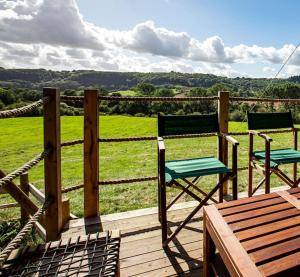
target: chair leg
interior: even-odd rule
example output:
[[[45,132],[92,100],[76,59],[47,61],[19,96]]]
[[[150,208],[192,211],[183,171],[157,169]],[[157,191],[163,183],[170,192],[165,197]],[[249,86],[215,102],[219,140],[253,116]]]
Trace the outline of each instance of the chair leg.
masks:
[[[181,231],[181,229],[185,227],[185,226],[194,216],[208,201],[213,195],[213,194],[217,192],[217,191],[224,182],[228,180],[229,176],[229,174],[226,174],[214,188],[208,194],[199,205],[194,208],[194,209],[189,215],[177,228],[169,237],[164,243],[163,241],[163,247],[166,247],[171,240]]]
[[[167,217],[166,200],[166,186],[165,182],[164,182],[160,184],[160,196],[161,212],[160,219],[162,231],[162,243],[164,246],[164,244],[167,239]]]
[[[249,162],[248,173],[248,197],[252,197],[253,183],[253,168],[251,164],[251,162]]]
[[[233,200],[237,200],[238,198],[238,180],[237,173],[234,173],[235,175],[232,180],[232,188]]]
[[[158,178],[158,219],[160,223],[161,221],[161,189],[160,178]]]
[[[222,203],[223,201],[223,183],[221,183],[219,189],[219,194],[218,192],[219,196],[219,203]],[[224,175],[223,174],[219,174],[219,176],[218,180],[219,178],[218,182],[220,182],[222,179]]]
[[[297,163],[294,163],[293,166],[293,170],[294,184],[296,184],[297,180],[298,182],[297,175]]]
[[[270,171],[267,167],[265,173],[265,192],[266,194],[270,193]]]

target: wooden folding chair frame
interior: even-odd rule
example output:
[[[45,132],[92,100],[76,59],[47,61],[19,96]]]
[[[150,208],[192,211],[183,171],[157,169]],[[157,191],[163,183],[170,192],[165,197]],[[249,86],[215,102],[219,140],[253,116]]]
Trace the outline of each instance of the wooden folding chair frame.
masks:
[[[216,186],[208,193],[205,192],[196,186],[201,177],[195,177],[191,182],[185,178],[181,179],[186,183],[186,187],[181,184],[176,180],[172,180],[167,184],[165,180],[165,145],[162,137],[158,137],[158,214],[162,229],[162,243],[163,247],[167,247],[168,243],[176,236],[203,206],[207,204],[208,200],[212,200],[214,202],[218,202],[212,197],[217,190],[219,190],[219,202],[223,202],[223,185],[228,179],[232,179],[232,189],[233,199],[237,199],[238,190],[237,179],[237,149],[239,142],[229,135],[221,133],[217,133],[218,138],[219,152],[218,151],[219,160],[222,161],[220,158],[223,150],[222,145],[223,139],[224,139],[232,144],[232,167],[231,171],[225,174],[219,174],[219,180]],[[188,216],[177,228],[172,234],[168,236],[168,231],[167,212],[173,204],[186,193],[201,203],[188,215]],[[182,191],[167,205],[166,192],[166,186],[177,188]],[[189,190],[190,187],[194,188],[197,192],[201,193],[204,197],[203,199]]]
[[[250,198],[265,182],[265,193],[270,193],[270,177],[272,173],[279,177],[283,182],[291,187],[297,187],[300,182],[300,178],[297,180],[297,163],[293,163],[293,180],[287,176],[284,172],[280,170],[278,165],[272,168],[270,165],[271,160],[270,159],[271,146],[272,138],[267,135],[269,133],[275,134],[278,133],[292,132],[294,139],[294,149],[297,150],[298,146],[298,141],[297,143],[299,129],[295,128],[291,128],[287,130],[275,131],[270,131],[260,132],[252,130],[249,130],[249,152],[248,185],[248,194]],[[265,141],[265,163],[262,165],[259,164],[257,159],[253,153],[254,135],[263,138]],[[253,169],[256,169],[263,178],[259,182],[257,186],[253,190]]]

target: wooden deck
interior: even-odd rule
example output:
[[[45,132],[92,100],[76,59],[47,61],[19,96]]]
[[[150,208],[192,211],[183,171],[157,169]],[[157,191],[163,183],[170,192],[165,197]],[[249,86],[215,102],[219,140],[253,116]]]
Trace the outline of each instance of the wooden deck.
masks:
[[[203,235],[202,214],[202,209],[197,215],[195,219],[191,222],[180,232],[175,240],[171,242],[168,250],[163,250],[161,246],[161,234],[160,225],[157,218],[157,208],[150,208],[121,213],[101,216],[101,218],[82,219],[76,219],[72,220],[66,225],[62,234],[63,238],[71,237],[105,230],[120,229],[122,237],[121,242],[120,258],[121,276],[202,276]],[[180,223],[189,213],[197,203],[195,202],[188,202],[175,205],[169,213],[169,219],[172,223],[174,227]],[[280,187],[275,190],[280,190],[284,189],[287,187]],[[246,196],[241,193],[240,197]]]

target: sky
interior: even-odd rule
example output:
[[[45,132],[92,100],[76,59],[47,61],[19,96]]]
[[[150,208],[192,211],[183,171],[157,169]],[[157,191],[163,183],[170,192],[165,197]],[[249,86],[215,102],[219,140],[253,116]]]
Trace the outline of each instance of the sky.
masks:
[[[0,66],[7,68],[43,68],[55,70],[72,70],[87,69],[107,71],[172,72],[207,73],[231,77],[274,77],[280,68],[300,41],[299,31],[300,21],[298,14],[300,7],[300,1],[289,0],[168,0],[23,0],[0,0]],[[293,75],[300,75],[300,47],[282,71],[279,77],[287,77]]]

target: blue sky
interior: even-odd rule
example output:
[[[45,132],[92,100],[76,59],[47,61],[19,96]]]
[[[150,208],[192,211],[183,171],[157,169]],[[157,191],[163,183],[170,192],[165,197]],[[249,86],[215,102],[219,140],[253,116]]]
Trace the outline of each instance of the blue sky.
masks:
[[[268,0],[239,0],[125,0],[23,0],[0,0],[0,66],[12,68],[16,67],[43,68],[58,70],[88,69],[122,71],[171,71],[211,73],[217,75],[234,76],[273,77],[282,64],[300,41],[299,30],[299,18],[300,2],[288,0],[284,1]],[[282,73],[281,77],[300,75],[300,50],[298,50]]]
[[[262,46],[269,46],[280,47],[284,44],[289,43],[297,44],[300,40],[299,32],[300,20],[299,15],[300,5],[300,1],[290,0],[281,1],[273,0],[187,0],[130,0],[126,1],[122,0],[111,0],[107,1],[95,0],[77,0],[79,9],[85,19],[101,26],[111,29],[117,29],[126,30],[131,29],[139,23],[150,20],[154,21],[157,26],[162,26],[168,29],[178,32],[186,32],[200,40],[216,35],[221,36],[226,45],[232,46],[241,43],[250,45],[255,44]]]

